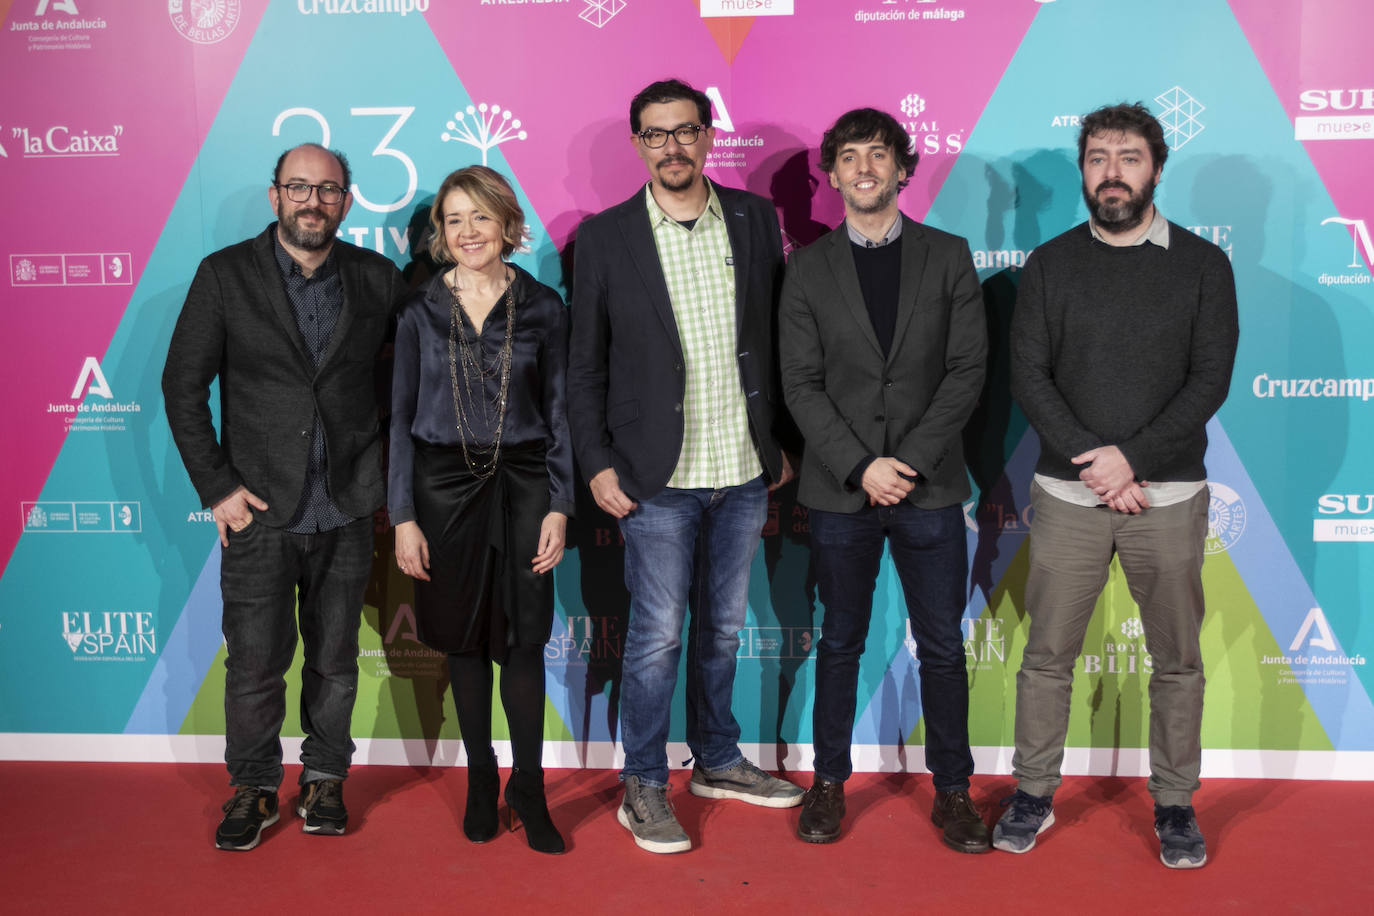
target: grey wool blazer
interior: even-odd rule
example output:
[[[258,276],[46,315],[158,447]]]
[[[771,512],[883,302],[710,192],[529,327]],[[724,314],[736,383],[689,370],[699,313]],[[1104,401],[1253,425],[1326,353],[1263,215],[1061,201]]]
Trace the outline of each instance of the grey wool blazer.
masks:
[[[970,494],[960,436],[982,390],[987,352],[986,318],[980,286],[965,239],[922,225],[904,216],[898,309],[891,351],[884,357],[867,312],[845,224],[789,257],[779,312],[781,374],[786,403],[805,440],[798,500],[808,507],[835,512],[857,512],[868,500],[862,488],[849,484],[850,475],[867,456],[899,458],[920,472],[908,501],[925,509],[942,508],[965,500]]]

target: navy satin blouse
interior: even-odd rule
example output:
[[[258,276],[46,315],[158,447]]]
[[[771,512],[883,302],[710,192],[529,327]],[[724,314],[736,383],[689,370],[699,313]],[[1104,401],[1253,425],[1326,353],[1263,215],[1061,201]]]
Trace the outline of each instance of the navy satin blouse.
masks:
[[[457,447],[460,443],[454,408],[449,353],[451,293],[441,272],[424,288],[412,292],[399,311],[395,344],[390,431],[388,509],[392,525],[414,520],[413,489],[413,439],[436,445]],[[502,445],[544,443],[550,484],[550,511],[574,514],[573,459],[566,412],[565,382],[568,340],[568,312],[559,294],[519,267],[508,265],[514,273],[515,323],[513,334],[511,367]],[[506,311],[504,293],[480,329],[480,349],[484,369],[493,370],[505,341]],[[479,412],[468,420],[478,441],[467,444],[490,447],[496,434]],[[498,373],[484,380],[486,397],[494,404],[501,388]],[[473,326],[464,313],[460,331],[475,345]]]

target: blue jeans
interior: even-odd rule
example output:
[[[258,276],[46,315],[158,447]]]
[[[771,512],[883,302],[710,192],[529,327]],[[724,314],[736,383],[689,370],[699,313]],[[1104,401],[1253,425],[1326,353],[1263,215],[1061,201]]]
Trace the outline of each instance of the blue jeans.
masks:
[[[813,731],[816,776],[843,783],[852,773],[851,747],[860,659],[870,625],[873,592],[886,538],[902,586],[919,662],[919,678],[926,737],[926,763],[937,791],[967,790],[973,767],[968,735],[968,689],[961,621],[965,600],[967,550],[961,505],[926,511],[905,502],[891,507],[867,506],[855,513],[838,513],[812,509],[809,513],[814,568],[824,613],[817,653]]]
[[[710,770],[728,768],[743,759],[738,744],[740,729],[731,708],[740,630],[745,623],[750,572],[767,513],[767,489],[761,476],[745,484],[718,490],[667,488],[639,505],[618,523],[625,540],[625,580],[632,602],[624,648],[620,716],[625,763],[621,778],[636,775],[644,785],[663,786],[669,780],[666,747],[680,655],[682,626],[690,599],[692,613],[688,631],[686,741],[697,762]]]
[[[365,586],[370,577],[373,545],[372,519],[367,517],[330,531],[312,534],[293,533],[254,522],[240,532],[231,532],[222,556],[223,631],[227,647],[225,693],[226,761],[232,784],[275,788],[283,780],[282,751],[279,736],[285,713],[286,676],[297,645],[297,617],[305,654],[301,677],[300,718],[305,737],[302,747],[302,783],[324,778],[345,778],[354,749],[350,729],[358,676],[358,637]]]

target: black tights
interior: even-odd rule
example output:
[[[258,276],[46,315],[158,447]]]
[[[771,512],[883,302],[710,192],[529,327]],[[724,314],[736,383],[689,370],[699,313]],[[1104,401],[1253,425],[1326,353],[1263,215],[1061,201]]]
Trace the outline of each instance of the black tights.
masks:
[[[542,744],[546,696],[542,647],[509,648],[500,679],[500,693],[509,728],[515,769],[537,773],[542,772]],[[470,764],[492,761],[491,740],[491,720],[493,673],[491,657],[484,651],[448,655],[450,681],[463,743]]]

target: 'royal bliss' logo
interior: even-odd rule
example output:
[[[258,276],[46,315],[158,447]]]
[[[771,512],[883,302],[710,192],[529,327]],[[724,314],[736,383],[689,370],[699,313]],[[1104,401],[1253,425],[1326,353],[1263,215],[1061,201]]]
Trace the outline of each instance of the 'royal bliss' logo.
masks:
[[[61,615],[61,636],[76,660],[140,661],[156,656],[158,650],[155,615],[153,611],[63,611]]]
[[[1152,672],[1152,659],[1144,640],[1144,627],[1140,618],[1133,616],[1122,621],[1119,625],[1120,639],[1113,639],[1109,633],[1100,653],[1086,652],[1081,656],[1083,673],[1091,675],[1134,675]]]
[[[902,125],[911,138],[911,149],[922,156],[959,153],[963,147],[965,132],[963,128],[948,129],[941,126],[940,122],[929,114],[929,104],[927,99],[914,91],[901,98],[897,104],[905,119]]]

